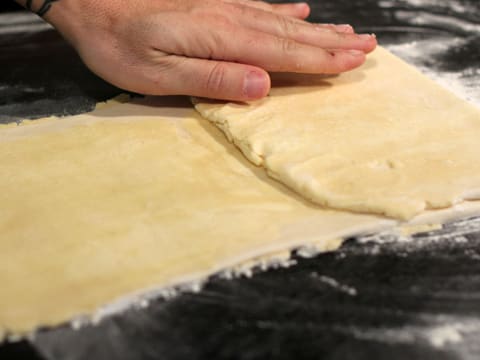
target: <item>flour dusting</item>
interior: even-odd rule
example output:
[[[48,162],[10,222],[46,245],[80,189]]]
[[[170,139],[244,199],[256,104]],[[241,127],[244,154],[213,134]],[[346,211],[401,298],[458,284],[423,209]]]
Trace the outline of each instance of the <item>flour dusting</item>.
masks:
[[[394,344],[403,344],[424,343],[438,349],[443,349],[464,342],[466,337],[480,335],[480,322],[477,320],[472,320],[464,318],[451,318],[443,316],[434,317],[427,319],[428,315],[424,320],[428,323],[434,323],[426,325],[408,325],[396,328],[381,328],[359,329],[353,328],[348,330],[342,329],[339,331],[348,331],[353,334],[356,338],[366,340],[377,340],[385,343]]]

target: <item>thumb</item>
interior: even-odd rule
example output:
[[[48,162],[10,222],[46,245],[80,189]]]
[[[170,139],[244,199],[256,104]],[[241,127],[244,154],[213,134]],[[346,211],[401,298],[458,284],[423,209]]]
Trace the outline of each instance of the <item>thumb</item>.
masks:
[[[181,57],[181,61],[175,56],[168,56],[175,65],[170,67],[166,72],[164,63],[160,71],[164,72],[161,77],[162,84],[158,90],[152,90],[158,95],[186,95],[234,101],[247,101],[259,99],[264,97],[268,94],[271,84],[269,75],[266,71],[258,67],[230,62],[209,60],[204,59]]]

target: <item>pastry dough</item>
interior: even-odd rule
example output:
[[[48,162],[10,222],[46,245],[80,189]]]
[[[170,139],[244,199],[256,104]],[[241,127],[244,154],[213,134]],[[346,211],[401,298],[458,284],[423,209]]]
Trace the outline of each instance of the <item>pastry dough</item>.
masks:
[[[273,86],[270,96],[266,99],[248,104],[197,101],[196,108],[202,115],[219,126],[252,162],[265,168],[271,176],[316,203],[339,209],[380,214],[407,220],[426,209],[445,208],[466,199],[480,198],[480,110],[453,95],[384,49],[378,48],[362,68],[336,77],[305,75],[279,75],[273,78]]]
[[[253,258],[309,242],[317,242],[323,251],[339,245],[333,239],[394,224],[388,220],[318,209],[267,177],[262,170],[250,165],[216,128],[199,117],[186,99],[147,100],[137,104],[120,104],[104,107],[90,114],[61,119],[54,118],[36,121],[29,125],[0,127],[1,178],[0,206],[0,326],[11,332],[22,333],[41,325],[55,325],[81,314],[91,314],[99,307],[130,293],[173,285],[198,278]]]

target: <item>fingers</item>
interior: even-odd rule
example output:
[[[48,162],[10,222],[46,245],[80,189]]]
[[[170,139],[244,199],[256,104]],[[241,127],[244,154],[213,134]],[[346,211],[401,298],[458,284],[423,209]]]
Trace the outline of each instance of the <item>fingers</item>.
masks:
[[[158,68],[159,79],[156,86],[151,85],[145,89],[147,93],[158,95],[187,95],[234,101],[247,101],[259,99],[265,97],[268,93],[270,89],[270,76],[263,70],[253,66],[227,62],[190,58],[175,56],[167,56],[162,60],[163,64]],[[165,66],[165,62],[170,62],[170,66]],[[170,69],[167,71],[162,71],[166,67]]]
[[[230,4],[234,4],[252,7],[258,9],[275,13],[279,15],[288,16],[298,19],[305,20],[310,14],[310,8],[308,4],[303,2],[299,3],[275,4],[270,4],[263,1],[241,0],[223,0]],[[317,27],[341,33],[354,33],[354,29],[351,25],[345,24],[335,25],[337,24],[316,24]]]
[[[174,55],[166,55],[151,69],[150,74],[156,74],[156,79],[145,79],[144,83],[139,83],[137,88],[132,90],[142,93],[156,95],[186,95],[233,101],[250,101],[260,99],[267,96],[271,86],[270,77],[266,71],[256,66],[241,64],[232,62],[183,57]],[[357,52],[354,56],[347,51],[325,53],[325,57],[318,62],[312,72],[317,73],[320,66],[323,73],[337,73],[341,69],[354,66],[364,61],[365,56],[364,52]],[[289,71],[282,65],[276,64],[270,68],[274,71]]]
[[[306,3],[298,3],[276,4],[270,4],[266,2],[262,1],[244,0],[223,0],[226,2],[231,4],[235,4],[260,9],[266,11],[274,12],[280,15],[293,17],[300,19],[304,19],[308,17],[310,13],[310,6]]]
[[[375,36],[367,34],[357,35],[346,26],[339,32],[338,27],[327,25],[317,25],[265,11],[248,7],[236,10],[240,13],[235,18],[236,22],[241,26],[245,27],[282,38],[289,39],[302,43],[327,49],[351,49],[360,50],[368,53],[374,50],[377,44]]]
[[[236,42],[227,41],[229,35],[224,35],[219,38],[225,39],[221,47],[223,52],[214,54],[213,58],[256,66],[264,69],[268,71],[281,72],[312,73],[335,74],[353,69],[364,63],[365,59],[365,52],[357,50],[328,50],[315,46],[305,44],[292,40],[253,31],[244,31],[236,35]]]
[[[225,0],[221,8],[212,10],[202,8],[196,12],[175,13],[175,17],[158,14],[149,18],[143,38],[153,52],[149,56],[148,71],[143,69],[136,89],[129,89],[138,92],[159,95],[187,95],[237,101],[248,101],[262,98],[268,94],[270,87],[270,79],[267,71],[321,74],[336,74],[356,68],[365,62],[367,52],[372,50],[376,45],[376,39],[368,35],[358,36],[350,25],[310,24],[298,18],[278,14],[266,9],[273,9],[293,14],[293,6],[276,7],[267,3],[244,0]],[[231,15],[225,17],[225,12]]]
[[[274,12],[280,15],[289,16],[294,17],[300,19],[306,19],[310,14],[310,7],[305,3],[295,3],[293,4],[280,4],[272,5],[273,11]]]
[[[333,31],[340,33],[354,34],[355,32],[352,26],[347,24],[338,24],[340,25],[332,24],[316,24],[316,25],[319,29],[323,29]]]
[[[197,22],[195,32],[187,32],[181,37],[185,42],[182,46],[178,46],[178,34],[172,39],[168,38],[168,33],[151,31],[147,34],[151,37],[153,47],[165,53],[192,58],[209,59],[245,64],[261,68],[267,71],[285,72],[334,74],[350,70],[363,64],[365,60],[365,54],[362,50],[346,49],[326,50],[319,46],[312,45],[246,28],[239,30],[237,25],[212,27],[210,22]],[[323,32],[319,31],[318,37],[323,38]]]

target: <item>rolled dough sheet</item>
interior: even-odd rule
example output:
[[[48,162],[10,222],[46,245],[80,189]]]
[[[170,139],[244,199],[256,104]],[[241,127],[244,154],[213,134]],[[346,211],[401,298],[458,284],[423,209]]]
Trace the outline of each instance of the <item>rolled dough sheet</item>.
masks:
[[[304,200],[265,174],[264,170],[249,163],[218,129],[196,113],[186,99],[150,99],[134,103],[105,106],[91,113],[63,119],[45,119],[19,126],[0,127],[0,331],[20,336],[40,326],[56,325],[85,314],[90,315],[105,305],[132,301],[136,295],[204,278],[217,271],[302,245],[313,244],[319,250],[333,250],[341,244],[338,240],[355,234],[379,230],[396,225],[397,221],[379,217],[323,209]],[[420,223],[428,223],[478,213],[480,204],[472,202],[444,212],[426,213],[414,220]]]
[[[383,214],[393,218],[409,219],[427,209],[445,208],[466,199],[479,199],[480,192],[480,110],[444,89],[383,48],[378,48],[360,69],[334,77],[303,75],[279,75],[273,78],[273,87],[268,99],[247,104],[227,103],[196,100],[196,110],[223,130],[229,139],[234,142],[253,163],[263,166],[270,175],[313,202],[334,208],[367,213]]]
[[[167,99],[168,107],[160,100],[148,99],[136,104],[119,104],[101,108],[92,113],[63,119],[44,119],[25,125],[0,127],[0,205],[0,328],[15,334],[22,334],[42,325],[55,325],[81,314],[90,314],[100,307],[130,293],[169,286],[200,278],[255,257],[315,241],[325,251],[339,244],[330,240],[395,224],[391,220],[323,210],[306,202],[265,175],[263,170],[252,166],[235,147],[228,143],[221,132],[197,114],[187,99]]]

